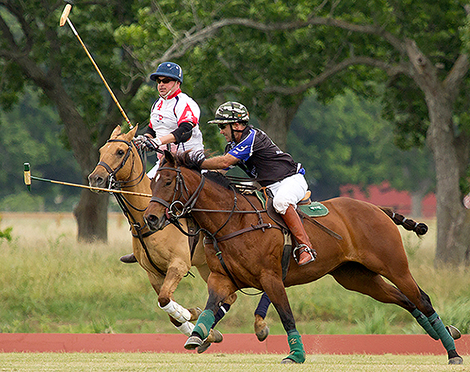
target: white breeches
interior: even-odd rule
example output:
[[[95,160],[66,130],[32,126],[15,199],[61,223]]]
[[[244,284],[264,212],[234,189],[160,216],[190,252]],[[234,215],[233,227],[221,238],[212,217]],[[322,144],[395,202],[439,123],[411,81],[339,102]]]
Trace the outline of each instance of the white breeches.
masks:
[[[308,189],[308,185],[303,174],[298,173],[293,175],[266,187],[270,189],[274,196],[273,201],[273,206],[276,211],[281,214],[285,214],[288,207],[291,204],[295,206],[305,195]]]

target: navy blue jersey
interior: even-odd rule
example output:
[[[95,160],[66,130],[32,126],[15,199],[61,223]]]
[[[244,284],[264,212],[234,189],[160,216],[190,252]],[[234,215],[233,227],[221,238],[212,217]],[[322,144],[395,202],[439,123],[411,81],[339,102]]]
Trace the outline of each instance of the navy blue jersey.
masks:
[[[256,178],[259,183],[264,187],[300,172],[301,164],[295,163],[291,155],[280,150],[264,132],[251,126],[247,126],[242,133],[240,143],[229,142],[224,150],[239,160],[238,165],[247,173],[249,177]]]

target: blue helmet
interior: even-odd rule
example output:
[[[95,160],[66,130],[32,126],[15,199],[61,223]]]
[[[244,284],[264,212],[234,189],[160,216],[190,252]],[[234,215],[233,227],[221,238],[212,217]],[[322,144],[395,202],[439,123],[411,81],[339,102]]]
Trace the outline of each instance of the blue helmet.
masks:
[[[157,77],[161,76],[164,77],[168,77],[176,80],[180,82],[181,83],[183,83],[183,72],[181,68],[178,64],[171,62],[165,62],[160,64],[157,68],[156,72],[151,74],[150,77],[151,80],[156,81]]]

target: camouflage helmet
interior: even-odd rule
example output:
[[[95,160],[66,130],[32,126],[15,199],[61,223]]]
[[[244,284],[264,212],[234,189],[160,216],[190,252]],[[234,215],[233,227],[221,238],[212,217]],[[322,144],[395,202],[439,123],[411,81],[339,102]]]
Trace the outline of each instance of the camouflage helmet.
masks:
[[[226,124],[239,122],[243,123],[247,123],[249,120],[249,112],[245,106],[237,102],[230,102],[232,101],[221,104],[216,111],[215,115],[215,119],[209,121],[208,124]]]

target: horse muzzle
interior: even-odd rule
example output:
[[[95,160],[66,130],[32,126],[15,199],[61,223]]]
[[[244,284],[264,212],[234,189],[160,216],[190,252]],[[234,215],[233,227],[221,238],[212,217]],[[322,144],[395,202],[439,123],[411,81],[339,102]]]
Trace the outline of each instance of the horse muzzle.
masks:
[[[152,213],[147,210],[148,211],[144,214],[144,218],[149,228],[154,231],[162,230],[169,222],[167,217],[165,213],[159,218],[156,214]]]
[[[89,186],[92,187],[104,188],[108,188],[109,184],[109,178],[107,174],[104,178],[99,174],[96,172],[92,172],[88,177]],[[100,193],[103,191],[93,190],[93,189],[91,191],[96,193]]]

